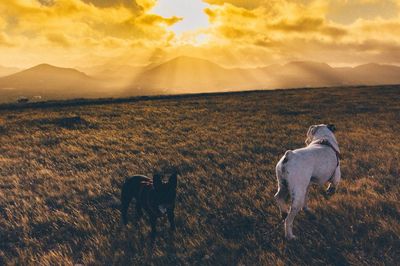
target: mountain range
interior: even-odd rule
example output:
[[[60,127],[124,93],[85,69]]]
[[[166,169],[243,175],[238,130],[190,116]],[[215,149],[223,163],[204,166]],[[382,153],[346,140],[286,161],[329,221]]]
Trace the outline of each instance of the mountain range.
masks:
[[[256,68],[226,68],[205,59],[181,56],[162,63],[145,66],[107,64],[88,68],[64,68],[43,64],[0,78],[0,102],[14,101],[18,97],[22,96],[29,97],[39,96],[43,99],[61,99],[87,97],[113,97],[143,95],[203,92],[266,89],[306,87],[366,85],[400,84],[400,67],[392,65],[366,64],[355,67],[332,67],[325,63],[305,61],[292,62],[282,65],[273,65]],[[8,69],[11,73],[19,70],[13,69]],[[7,69],[3,67],[0,70],[0,77],[3,69]]]

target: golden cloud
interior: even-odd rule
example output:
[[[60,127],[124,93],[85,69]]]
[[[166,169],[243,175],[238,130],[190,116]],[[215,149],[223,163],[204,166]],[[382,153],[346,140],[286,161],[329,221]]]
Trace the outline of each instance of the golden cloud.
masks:
[[[336,38],[344,36],[347,32],[345,28],[327,21],[321,14],[320,10],[322,7],[315,4],[308,6],[296,3],[277,1],[275,5],[270,4],[269,10],[262,6],[258,8],[250,9],[239,7],[229,4],[214,6],[205,10],[213,26],[214,34],[218,37],[233,39],[248,37],[244,43],[260,43],[260,40],[271,39],[281,40],[282,38],[289,39],[295,36],[302,36],[307,39],[325,37]]]
[[[111,57],[118,58],[143,58],[147,56],[152,60],[155,51],[163,50],[163,57],[186,54],[215,60],[220,63],[230,65],[237,59],[238,64],[257,65],[294,60],[309,60],[339,63],[358,63],[372,61],[393,63],[399,60],[400,34],[400,0],[298,0],[227,0],[203,0],[210,5],[204,10],[209,20],[209,26],[194,32],[187,32],[178,37],[169,27],[180,21],[178,17],[167,18],[151,13],[152,8],[157,4],[157,0],[9,0],[0,2],[0,51],[2,55],[0,65],[9,62],[33,60],[38,63],[42,61],[60,62],[59,65],[65,65],[65,53],[68,52],[68,58],[88,62],[87,58],[98,60],[107,60]],[[201,41],[197,42],[181,41],[185,38]]]
[[[398,53],[400,46],[400,1],[396,2],[391,0],[384,1],[366,0],[343,1],[339,0],[324,1],[320,0],[298,1],[285,0],[263,1],[246,1],[234,0],[228,1],[206,0],[211,6],[205,11],[211,23],[211,31],[214,42],[229,45],[231,50],[241,51],[239,47],[248,48],[252,46],[258,46],[260,57],[275,59],[272,61],[311,60],[339,63],[361,63],[371,61],[396,63],[400,56],[393,54]],[[356,16],[348,14],[351,18],[352,23],[342,23],[336,12],[347,8],[350,12],[355,9]],[[357,14],[359,8],[366,12]],[[398,15],[393,17],[393,13]]]
[[[148,10],[156,3],[152,0],[126,0],[113,1],[91,0],[12,0],[0,2],[0,27],[1,32],[0,39],[0,45],[13,45],[19,47],[25,51],[32,51],[36,49],[36,53],[42,54],[41,49],[67,49],[78,54],[88,50],[99,51],[105,48],[127,48],[140,40],[156,46],[163,45],[170,40],[173,33],[167,28],[179,21],[178,17],[166,18],[153,14],[149,14]]]
[[[59,46],[67,48],[71,46],[71,43],[64,34],[60,33],[50,33],[46,35],[47,39],[54,44],[59,45]]]
[[[204,2],[214,5],[219,5],[230,4],[234,6],[249,9],[253,9],[258,8],[261,6],[270,5],[267,3],[276,2],[276,0],[267,1],[265,0],[256,0],[252,1],[244,0],[230,0],[226,1],[218,0],[204,0]]]
[[[0,46],[12,47],[13,45],[13,43],[11,42],[9,37],[4,33],[1,33],[0,31]]]

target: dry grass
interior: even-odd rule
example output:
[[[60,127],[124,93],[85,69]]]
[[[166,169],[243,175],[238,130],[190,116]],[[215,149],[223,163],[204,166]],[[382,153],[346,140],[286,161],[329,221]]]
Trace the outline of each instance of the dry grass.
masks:
[[[5,110],[0,111],[0,264],[25,264],[40,265],[81,263],[86,264],[193,264],[198,265],[313,264],[354,265],[366,264],[397,264],[400,256],[399,172],[400,144],[400,88],[396,87],[297,90],[204,96],[101,105]],[[296,218],[294,229],[300,239],[288,244],[283,237],[283,230],[273,198],[276,188],[274,169],[276,163],[285,150],[303,146],[308,125],[324,122],[335,123],[338,128],[337,136],[343,153],[342,169],[343,180],[337,194],[328,201],[323,198],[318,187],[312,191],[311,206],[316,212],[317,220],[310,220],[302,213]],[[141,231],[133,222],[126,228],[121,228],[118,209],[120,185],[125,177],[133,173],[151,174],[154,168],[164,167],[169,164],[178,165],[182,173],[178,187],[177,231],[174,236],[168,233],[166,223],[159,226],[161,232],[153,248],[148,239],[149,226],[147,222],[140,222]]]

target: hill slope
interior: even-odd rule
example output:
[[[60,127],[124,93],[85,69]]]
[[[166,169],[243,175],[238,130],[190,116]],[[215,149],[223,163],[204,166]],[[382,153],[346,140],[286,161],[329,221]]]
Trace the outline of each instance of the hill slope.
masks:
[[[347,73],[342,71],[342,76],[347,75],[347,79],[349,84],[355,84],[353,83],[369,85],[384,84],[400,84],[400,67],[396,66],[388,65],[383,65],[371,63],[372,64],[367,64],[358,66],[353,68]]]
[[[74,69],[57,67],[46,64],[41,64],[26,70],[1,78],[0,79],[0,94],[5,94],[9,97],[14,97],[19,95],[28,96],[40,95],[45,99],[61,99],[75,97],[100,97],[103,92],[101,83],[85,74]]]
[[[400,113],[400,87],[384,87],[305,90],[287,90],[147,100],[128,103],[15,110],[0,110],[0,265],[38,264],[133,265],[383,265],[397,265],[400,247],[399,178],[400,145],[398,138]],[[335,123],[338,129],[336,136],[342,152],[341,170],[343,178],[336,195],[327,201],[321,194],[321,189],[314,187],[310,195],[310,207],[315,211],[315,220],[300,212],[293,225],[299,240],[287,243],[284,239],[283,228],[273,196],[276,191],[275,164],[286,150],[303,147],[306,132],[311,123]],[[147,236],[150,230],[147,219],[137,223],[132,206],[129,217],[131,223],[125,228],[121,226],[119,214],[120,185],[127,176],[139,173],[149,175],[156,169],[163,169],[172,164],[180,168],[176,216],[177,232],[171,235],[164,220],[158,225],[159,235],[153,246]]]
[[[182,56],[171,60],[154,67],[146,71],[137,77],[133,83],[136,87],[159,89],[165,89],[169,92],[181,93],[197,91],[208,92],[206,91],[229,90],[234,84],[236,89],[238,84],[240,85],[240,82],[234,82],[239,79],[234,75],[234,71],[225,69],[210,61],[202,59]]]
[[[222,67],[210,61],[202,59],[189,57],[178,57],[176,58],[151,68],[143,69],[143,72],[135,75],[135,79],[129,88],[137,88],[156,89],[168,93],[206,92],[211,91],[225,91],[282,88],[311,87],[348,85],[367,85],[396,84],[400,83],[400,67],[387,65],[371,64],[363,65],[353,68],[349,67],[345,68],[334,68],[324,63],[305,61],[293,62],[283,65],[274,65],[252,69],[240,68],[231,69]]]

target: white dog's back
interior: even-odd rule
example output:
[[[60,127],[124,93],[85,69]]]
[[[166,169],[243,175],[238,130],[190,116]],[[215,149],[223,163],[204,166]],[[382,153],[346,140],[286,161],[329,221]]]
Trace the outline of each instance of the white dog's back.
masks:
[[[328,181],[334,172],[337,166],[337,162],[336,155],[333,149],[325,145],[311,143],[309,146],[291,151],[287,151],[285,155],[276,167],[283,169],[282,174],[282,178],[285,178],[289,184],[293,183],[293,186],[297,186],[304,182],[307,187],[311,180],[318,180],[318,183],[323,184]]]

